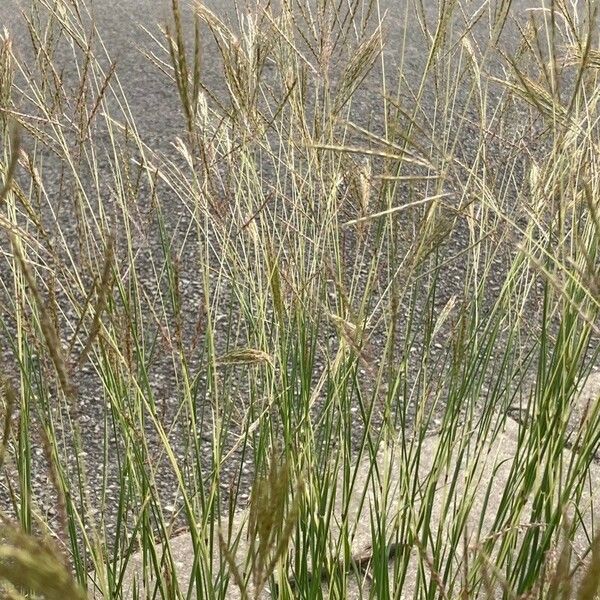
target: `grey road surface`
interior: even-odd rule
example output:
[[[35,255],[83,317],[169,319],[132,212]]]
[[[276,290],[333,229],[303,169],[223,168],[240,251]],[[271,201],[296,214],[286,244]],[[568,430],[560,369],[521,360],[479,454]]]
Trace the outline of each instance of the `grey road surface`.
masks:
[[[155,45],[143,28],[160,36],[158,27],[171,21],[170,2],[149,0],[94,0],[89,6],[112,59],[117,61],[119,72],[126,84],[133,112],[139,120],[138,124],[151,138],[168,139],[170,132],[179,130],[181,124],[176,89],[165,85],[164,76],[144,58],[139,48],[156,49]],[[394,68],[398,66],[403,51],[403,68],[407,79],[417,82],[427,56],[427,47],[413,7],[416,3],[412,0],[379,0],[380,11],[384,18],[386,41],[384,52],[388,65],[388,84],[392,90],[397,83]],[[516,23],[524,23],[533,13],[540,14],[541,0],[512,0],[506,20],[506,27],[500,42],[509,52],[517,47],[521,39]],[[19,12],[32,3],[25,0],[4,0],[0,5],[0,25],[7,27],[18,41],[25,42],[26,36]],[[490,29],[486,24],[488,12],[494,13],[503,2],[482,3],[469,1],[459,3],[465,6],[465,17],[474,21],[478,37],[484,40]],[[203,74],[208,88],[223,91],[223,79],[213,47],[208,39],[204,42]],[[218,1],[212,0],[203,3],[224,18],[235,19],[235,3],[231,0]],[[437,17],[440,1],[425,0],[423,4],[425,21],[432,30]],[[187,17],[193,2],[182,2]],[[376,111],[378,107],[365,106],[366,112]]]

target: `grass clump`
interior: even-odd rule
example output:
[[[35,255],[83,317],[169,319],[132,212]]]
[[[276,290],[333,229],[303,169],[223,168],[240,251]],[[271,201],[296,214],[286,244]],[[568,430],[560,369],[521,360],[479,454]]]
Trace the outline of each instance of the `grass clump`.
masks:
[[[6,387],[1,458],[3,518],[0,576],[11,595],[179,598],[276,597],[469,598],[593,598],[598,591],[597,468],[600,419],[595,367],[598,359],[598,58],[595,4],[548,3],[524,17],[503,0],[488,11],[463,2],[385,4],[378,0],[249,3],[234,5],[230,14],[173,0],[163,27],[140,24],[141,51],[126,57],[143,70],[150,95],[153,73],[169,108],[154,122],[126,72],[121,69],[93,6],[82,0],[35,0],[21,18],[19,45],[7,30],[0,41],[0,295],[0,341]],[[399,22],[419,24],[399,34]]]

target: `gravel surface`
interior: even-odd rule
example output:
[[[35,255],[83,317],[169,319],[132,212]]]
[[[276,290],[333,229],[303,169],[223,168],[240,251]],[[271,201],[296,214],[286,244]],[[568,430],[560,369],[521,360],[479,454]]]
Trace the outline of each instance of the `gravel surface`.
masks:
[[[152,39],[140,29],[140,24],[157,33],[157,24],[169,20],[169,2],[152,0],[104,0],[92,3],[97,26],[112,58],[117,60],[118,70],[142,138],[151,147],[168,152],[174,136],[181,134],[183,121],[175,88],[165,85],[165,77],[141,55],[140,49],[153,47]],[[387,84],[393,89],[397,86],[395,68],[403,59],[405,76],[414,86],[427,58],[417,20],[405,22],[405,0],[381,0],[381,10],[385,13],[386,44],[384,52],[387,62]],[[112,434],[103,431],[105,405],[98,393],[100,384],[97,376],[89,366],[76,377],[79,390],[79,415],[89,489],[92,491],[91,504],[99,501],[97,495],[102,488],[103,438]],[[158,357],[152,372],[150,384],[168,423],[178,403],[176,373],[167,351]],[[185,329],[191,333],[196,325],[203,292],[196,270],[197,263],[191,242],[181,263],[180,281],[185,291],[186,305],[184,309]],[[381,75],[376,68],[357,94],[354,106],[354,119],[375,131],[381,131],[382,123],[378,121]],[[160,249],[157,231],[150,220],[140,225],[138,270],[148,269],[146,284],[150,294],[156,280],[150,257]],[[0,21],[13,33],[16,52],[26,53],[26,38],[16,7],[30,4],[24,1],[4,0],[0,5]],[[512,1],[511,16],[502,43],[509,53],[518,45],[516,22],[523,23],[527,17],[527,10],[538,2]],[[210,40],[204,40],[204,77],[207,85],[218,95],[226,95],[217,59],[211,60],[215,53]],[[35,488],[40,504],[52,516],[54,501],[50,494],[42,449],[36,448]],[[465,266],[454,260],[445,271],[438,304],[442,308],[452,295],[461,291]],[[161,488],[167,512],[176,508],[176,486],[165,459],[161,461],[156,456],[156,484]],[[239,454],[222,475],[223,487],[227,487],[242,463],[242,490],[238,500],[245,502],[252,475],[249,458]],[[174,199],[167,218],[170,231],[184,233],[189,218],[186,206]],[[466,246],[468,232],[464,224],[459,223],[446,243],[446,251],[450,257]],[[477,145],[477,134],[467,122],[459,151],[466,161],[473,156]],[[499,252],[489,288],[492,293],[498,292],[502,279],[503,264],[509,257]],[[231,313],[224,309],[218,325],[224,336],[216,341],[218,347],[225,349],[227,332],[236,310]],[[183,461],[187,453],[180,430],[176,428],[170,434],[177,457]],[[108,506],[118,503],[120,490],[109,480],[105,500]],[[223,14],[233,15],[233,1],[206,3]],[[70,213],[64,211],[62,225],[76,239],[76,226]],[[427,90],[421,107],[424,115],[434,111],[432,90]],[[210,455],[212,441],[209,430],[199,433],[201,447]],[[243,380],[226,382],[243,403]],[[436,2],[425,1],[426,19],[431,23],[436,13]],[[156,434],[150,426],[146,433],[150,446],[161,448]],[[60,171],[56,167],[56,188],[50,191],[60,203]],[[498,143],[498,163],[511,152]],[[458,107],[466,102],[467,90],[461,89],[456,101]],[[375,334],[371,343],[381,348],[384,342],[382,335]],[[483,18],[477,25],[480,35],[485,35],[485,23]],[[12,353],[2,341],[2,350],[7,361]],[[403,38],[407,39],[405,56],[399,57]],[[106,523],[109,537],[114,533],[114,523]],[[490,103],[498,98],[498,91],[491,90]],[[203,388],[203,376],[198,373],[198,390]],[[350,257],[354,242],[349,239],[347,252]],[[477,115],[467,113],[467,120],[478,121]],[[115,452],[110,460],[119,460],[114,439]],[[65,67],[68,78],[68,62]]]

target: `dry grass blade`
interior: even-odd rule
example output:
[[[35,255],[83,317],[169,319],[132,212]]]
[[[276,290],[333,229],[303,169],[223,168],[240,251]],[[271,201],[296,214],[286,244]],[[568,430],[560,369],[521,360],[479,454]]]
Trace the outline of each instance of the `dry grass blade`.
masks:
[[[23,254],[20,244],[15,236],[12,236],[12,245],[14,254],[33,297],[35,306],[39,312],[40,318],[39,322],[51,359],[55,367],[61,388],[67,397],[72,398],[75,393],[64,356],[59,336],[56,330],[51,316],[48,311],[39,291],[33,274]]]
[[[238,33],[228,26],[213,12],[200,3],[196,3],[195,8],[197,18],[206,24],[215,41],[217,49],[223,64],[223,72],[234,110],[235,118],[241,117],[254,135],[261,130],[260,122],[264,119],[269,120],[258,110],[258,101],[262,88],[264,70],[272,52],[273,37],[264,20],[260,21],[256,14],[248,14]]]
[[[2,439],[0,445],[0,469],[2,468],[6,454],[9,438],[11,426],[11,418],[16,405],[16,395],[9,381],[5,379],[6,380],[0,382],[0,390],[3,388],[5,400],[5,412],[3,429],[2,434]]]
[[[572,46],[567,49],[572,53],[565,64],[571,65],[582,64],[585,58],[585,67],[593,69],[600,69],[600,51],[595,49],[589,49],[586,55],[584,54],[581,48],[577,46]]]
[[[561,550],[558,560],[551,577],[548,590],[548,600],[567,600],[571,597],[572,587],[572,580],[570,575],[571,553],[571,545],[568,536],[569,527],[570,525],[569,520],[565,518],[562,526],[563,538]]]
[[[82,351],[77,360],[77,366],[81,366],[85,360],[100,330],[101,324],[101,317],[105,309],[108,298],[112,290],[112,275],[114,252],[114,239],[110,238],[106,248],[104,266],[100,282],[97,289],[98,293],[98,297],[94,311],[93,322],[86,342]]]
[[[7,29],[5,27],[0,34],[0,123],[6,127],[6,118],[5,114],[10,110],[13,80],[12,39]]]
[[[194,129],[196,116],[198,109],[198,101],[200,94],[200,75],[201,65],[199,27],[198,19],[194,16],[194,37],[193,68],[190,69],[186,55],[185,36],[180,4],[179,0],[171,0],[174,23],[174,34],[169,26],[166,27],[166,34],[173,71],[175,80],[186,119],[187,127],[190,134]]]
[[[18,161],[18,159],[20,148],[20,137],[18,128],[14,125],[11,136],[11,149],[12,151],[10,159],[6,172],[3,186],[0,189],[0,205],[3,203],[11,188]]]
[[[0,583],[21,590],[25,590],[30,593],[47,600],[84,600],[87,596],[75,582],[65,565],[58,559],[59,553],[49,545],[23,532],[3,519],[0,525]]]
[[[270,285],[273,299],[273,303],[277,316],[281,325],[284,325],[285,313],[285,304],[282,289],[282,281],[280,271],[278,258],[273,249],[269,246],[267,257],[269,262],[270,272]]]
[[[422,544],[419,540],[415,539],[415,544],[423,563],[429,571],[431,578],[438,588],[439,597],[445,600],[448,600],[448,594],[441,574],[436,567],[432,558],[431,558]]]
[[[374,219],[392,214],[422,205],[434,202],[443,198],[448,198],[454,195],[450,193],[442,193],[411,202],[406,203],[389,209],[361,217],[357,219],[347,221],[342,225],[345,227],[362,223]]]
[[[268,353],[258,349],[250,348],[236,348],[220,356],[217,360],[217,364],[222,366],[229,365],[253,365],[265,363],[273,365],[273,360]]]
[[[284,510],[287,497],[288,477],[288,472],[285,466],[273,461],[266,477],[259,477],[254,484],[252,491],[249,527],[249,534],[253,550],[251,558],[252,562],[253,581],[256,591],[262,588],[269,576],[267,566],[270,562],[270,556],[277,544],[277,539],[283,527]]]
[[[236,562],[234,553],[229,549],[228,549],[222,532],[220,529],[218,533],[219,537],[219,544],[221,552],[223,555],[233,577],[235,585],[237,586],[240,591],[242,600],[250,600],[245,582],[239,567]]]
[[[253,598],[258,599],[261,595],[269,578],[273,575],[277,566],[284,557],[291,541],[299,510],[299,499],[302,488],[302,482],[297,484],[293,504],[287,511],[290,470],[288,463],[279,461],[274,452],[266,475],[256,479],[252,488],[247,534],[249,541],[247,563],[250,567],[250,573],[252,594],[233,552],[227,548],[222,532],[219,530],[219,542],[222,553],[243,599]]]
[[[82,136],[88,134],[93,120],[101,105],[103,99],[109,87],[116,70],[116,62],[113,62],[110,66],[98,93],[93,106],[87,118],[86,124],[81,133]]]
[[[349,146],[345,146],[330,144],[324,144],[318,143],[311,146],[317,150],[327,150],[345,153],[363,155],[367,157],[389,159],[391,160],[423,167],[431,170],[435,170],[434,165],[426,158],[421,158],[414,153],[407,149],[402,149],[397,152],[392,152],[364,147]]]
[[[591,548],[591,558],[577,591],[576,600],[593,600],[597,598],[600,591],[600,532],[593,540]]]
[[[334,100],[332,112],[334,115],[338,114],[351,99],[365,78],[371,70],[381,51],[382,47],[382,33],[379,27],[374,33],[357,48],[346,68],[343,75]]]
[[[554,98],[550,92],[537,82],[533,80],[524,73],[513,63],[513,70],[517,77],[519,83],[513,83],[506,81],[502,81],[506,86],[539,111],[543,115],[547,118],[556,118],[565,126],[569,124],[568,118],[567,109]]]

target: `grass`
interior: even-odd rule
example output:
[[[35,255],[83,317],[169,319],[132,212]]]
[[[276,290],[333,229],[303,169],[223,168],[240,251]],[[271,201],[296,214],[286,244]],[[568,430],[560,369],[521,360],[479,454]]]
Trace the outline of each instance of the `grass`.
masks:
[[[598,508],[590,477],[600,438],[599,399],[578,408],[577,397],[598,359],[599,176],[597,1],[579,7],[557,0],[519,17],[508,0],[477,6],[462,1],[402,2],[399,21],[417,23],[421,55],[414,57],[415,40],[390,19],[379,0],[249,3],[226,17],[198,2],[187,7],[174,0],[162,29],[140,29],[147,66],[171,93],[166,141],[141,126],[128,76],[110,54],[110,35],[96,27],[92,8],[82,0],[34,0],[21,19],[28,36],[18,46],[9,30],[0,38],[0,166],[2,410],[0,580],[5,597],[205,598],[260,597],[268,588],[280,598],[347,598],[354,588],[372,598],[596,598],[600,589],[599,534],[592,515]],[[189,533],[190,578],[180,575],[167,540],[183,529]],[[506,432],[514,432],[514,458],[502,461]],[[249,507],[246,534],[240,533],[236,510]],[[358,555],[352,539],[367,532],[370,544]],[[130,582],[132,554],[139,550],[139,577]]]

